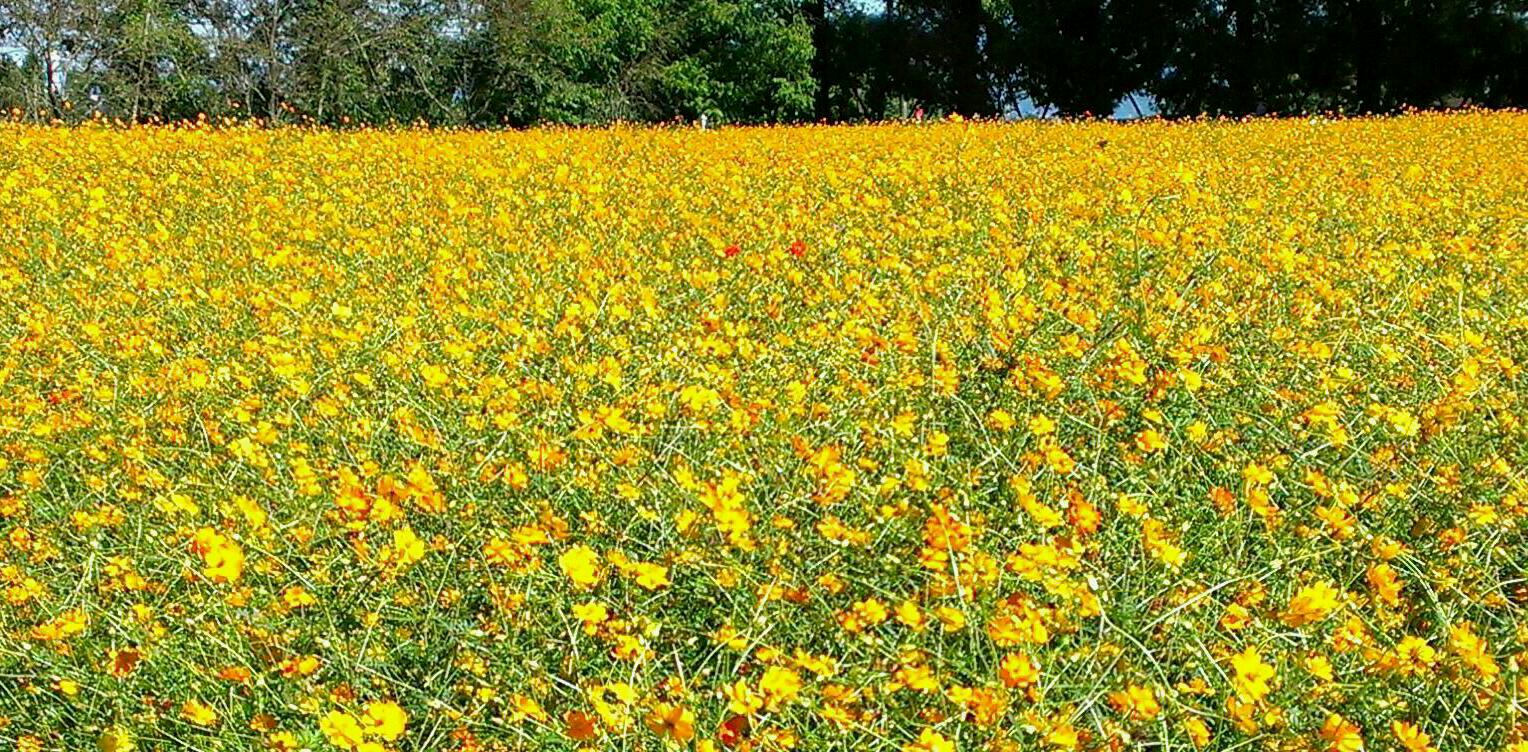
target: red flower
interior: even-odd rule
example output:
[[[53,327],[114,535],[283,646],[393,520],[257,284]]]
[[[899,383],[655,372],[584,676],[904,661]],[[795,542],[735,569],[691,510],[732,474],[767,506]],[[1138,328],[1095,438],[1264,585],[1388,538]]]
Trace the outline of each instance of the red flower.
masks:
[[[791,244],[788,250],[791,255],[798,258],[803,257],[806,252],[806,246],[804,242],[798,239]]]
[[[741,249],[739,245],[735,244],[730,244],[724,250],[725,257],[730,258],[737,256],[741,253]]]
[[[734,715],[722,724],[718,730],[717,738],[724,747],[731,748],[735,747],[745,740],[751,725],[749,718],[741,715]]]

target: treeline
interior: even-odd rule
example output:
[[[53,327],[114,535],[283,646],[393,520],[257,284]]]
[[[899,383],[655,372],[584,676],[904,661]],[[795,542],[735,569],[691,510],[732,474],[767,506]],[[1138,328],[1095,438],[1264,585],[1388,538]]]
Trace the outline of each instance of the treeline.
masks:
[[[74,119],[99,116],[141,121],[233,116],[285,121],[509,125],[707,118],[730,122],[878,119],[924,113],[1109,115],[1125,101],[1175,115],[1326,111],[1379,112],[1411,107],[1528,105],[1528,0],[0,0],[0,106],[32,117]]]

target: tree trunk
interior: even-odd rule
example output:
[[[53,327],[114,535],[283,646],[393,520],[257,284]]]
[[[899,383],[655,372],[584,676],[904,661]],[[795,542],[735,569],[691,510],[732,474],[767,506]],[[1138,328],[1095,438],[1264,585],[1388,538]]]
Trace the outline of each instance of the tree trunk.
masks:
[[[55,83],[57,72],[55,58],[55,51],[50,39],[44,45],[44,91],[53,117],[62,118],[62,104],[60,100],[60,95],[56,88]]]

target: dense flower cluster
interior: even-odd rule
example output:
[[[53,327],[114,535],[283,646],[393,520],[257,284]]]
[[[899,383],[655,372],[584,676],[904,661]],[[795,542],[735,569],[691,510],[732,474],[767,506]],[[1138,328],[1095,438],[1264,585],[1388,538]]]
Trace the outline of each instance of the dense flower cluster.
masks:
[[[1528,525],[1528,116],[1508,113],[1194,124],[945,124],[692,131],[627,129],[501,133],[0,127],[0,748],[23,750],[869,749],[908,752],[992,749],[1528,750]]]

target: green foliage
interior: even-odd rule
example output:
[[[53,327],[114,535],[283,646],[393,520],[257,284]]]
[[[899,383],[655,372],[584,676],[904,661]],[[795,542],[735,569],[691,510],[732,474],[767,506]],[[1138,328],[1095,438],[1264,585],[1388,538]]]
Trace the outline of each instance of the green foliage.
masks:
[[[206,116],[257,116],[273,122],[466,124],[481,126],[691,120],[740,123],[878,119],[915,114],[1010,115],[1033,108],[1060,115],[1108,115],[1126,96],[1148,95],[1163,113],[1175,116],[1328,110],[1393,112],[1406,106],[1521,105],[1528,101],[1528,16],[1520,0],[864,0],[293,0],[0,0],[0,47],[12,51],[0,64],[0,103],[42,117],[171,121]]]
[[[191,119],[205,110],[204,103],[216,93],[205,73],[205,49],[192,31],[186,17],[166,0],[126,0],[110,10],[104,21],[106,33],[102,35],[101,56],[104,62],[99,68],[69,78],[70,99],[83,102],[91,100],[89,93],[94,88],[102,98],[106,114],[135,120],[150,114],[168,120]]]
[[[1169,20],[1182,17],[1191,3],[1180,0],[1007,0],[999,37],[1001,55],[1023,91],[1038,105],[1050,107],[1064,115],[1111,114],[1122,97],[1142,88],[1161,71],[1174,43],[1174,29]]]
[[[816,83],[809,76],[813,52],[810,27],[795,13],[794,3],[783,1],[751,2],[732,0],[691,0],[681,3],[683,24],[677,42],[685,52],[666,67],[664,79],[681,84],[670,92],[669,104],[678,112],[695,116],[704,114],[719,120],[750,120],[789,121],[810,115]]]
[[[621,119],[661,120],[676,116],[738,121],[772,121],[798,119],[810,113],[812,102],[810,30],[793,13],[788,2],[759,3],[730,0],[523,0],[491,9],[464,47],[468,78],[474,82],[469,119],[482,122],[486,114],[514,124],[537,122],[589,123]]]
[[[1164,73],[1149,86],[1169,114],[1181,115],[1322,110],[1389,111],[1408,105],[1424,107],[1471,103],[1497,106],[1523,102],[1522,71],[1528,63],[1522,3],[1470,0],[1341,0],[1321,4],[1313,0],[1199,1],[1181,17]]]
[[[10,58],[0,57],[0,110],[26,109],[27,105],[28,72]]]

